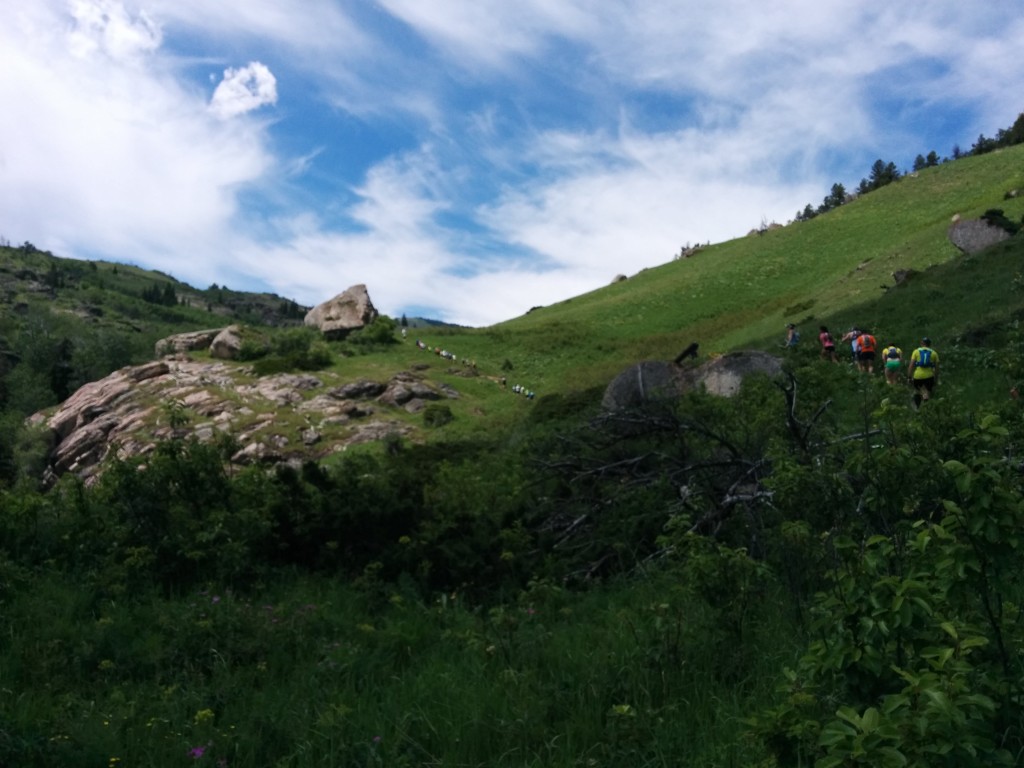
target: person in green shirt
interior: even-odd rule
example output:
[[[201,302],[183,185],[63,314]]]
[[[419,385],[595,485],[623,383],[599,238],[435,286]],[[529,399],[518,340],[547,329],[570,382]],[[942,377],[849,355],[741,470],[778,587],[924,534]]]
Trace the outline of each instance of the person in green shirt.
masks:
[[[931,346],[931,340],[925,336],[922,340],[922,346],[914,350],[910,358],[910,365],[908,371],[908,377],[915,389],[914,400],[915,407],[919,407],[922,401],[929,401],[932,391],[938,382],[939,362],[939,355]]]

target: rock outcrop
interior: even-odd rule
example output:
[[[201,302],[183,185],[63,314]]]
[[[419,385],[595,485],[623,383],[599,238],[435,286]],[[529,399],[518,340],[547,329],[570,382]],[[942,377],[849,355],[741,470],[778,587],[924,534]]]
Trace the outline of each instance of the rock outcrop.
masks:
[[[104,461],[113,455],[127,460],[150,453],[162,439],[191,438],[207,443],[229,434],[239,446],[231,460],[239,464],[276,464],[316,460],[354,444],[412,433],[407,414],[421,410],[427,401],[459,397],[452,387],[432,384],[422,376],[407,372],[398,373],[384,381],[341,381],[337,373],[284,373],[252,379],[250,368],[219,361],[193,361],[184,356],[169,356],[153,363],[125,368],[80,388],[52,413],[41,412],[30,418],[31,423],[48,430],[52,446],[47,483],[69,472],[90,483],[100,474]]]
[[[155,346],[155,352],[158,357],[169,354],[186,353],[191,351],[206,350],[217,336],[226,329],[222,328],[215,328],[172,335],[157,342]]]
[[[334,340],[345,338],[348,334],[373,322],[379,314],[372,304],[365,285],[360,284],[351,287],[342,293],[310,310],[304,318],[305,325],[318,328],[326,338]]]
[[[695,368],[682,368],[670,362],[646,361],[631,366],[614,378],[605,390],[601,406],[610,411],[634,408],[648,403],[673,399],[690,390],[703,387],[709,393],[729,398],[738,392],[744,379],[753,374],[776,376],[782,372],[782,361],[778,358],[762,351],[738,351],[710,360]]]

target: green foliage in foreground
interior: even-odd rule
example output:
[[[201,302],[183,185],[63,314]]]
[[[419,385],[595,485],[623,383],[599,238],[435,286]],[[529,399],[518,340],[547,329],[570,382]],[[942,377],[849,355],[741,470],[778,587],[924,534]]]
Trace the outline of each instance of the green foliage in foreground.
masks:
[[[825,362],[796,367],[787,392],[772,382],[752,380],[734,401],[694,394],[676,406],[594,419],[578,404],[550,405],[514,436],[349,456],[335,467],[235,472],[213,446],[169,441],[140,468],[121,464],[88,489],[67,481],[45,497],[23,487],[3,493],[0,523],[0,763],[16,765],[610,765],[1015,765],[1024,753],[1021,540],[1024,494],[1017,456],[1024,426],[1016,401],[988,413],[969,406],[952,386],[915,413],[906,393]]]

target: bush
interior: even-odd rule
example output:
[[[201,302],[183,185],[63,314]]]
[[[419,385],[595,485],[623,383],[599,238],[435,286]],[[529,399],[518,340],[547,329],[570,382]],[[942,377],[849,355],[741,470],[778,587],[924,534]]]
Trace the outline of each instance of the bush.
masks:
[[[397,325],[394,320],[382,314],[370,324],[350,334],[347,340],[354,345],[362,347],[370,347],[398,343],[394,336]]]
[[[423,413],[424,422],[427,427],[441,427],[451,422],[455,418],[447,405],[435,404],[431,404],[426,407]]]

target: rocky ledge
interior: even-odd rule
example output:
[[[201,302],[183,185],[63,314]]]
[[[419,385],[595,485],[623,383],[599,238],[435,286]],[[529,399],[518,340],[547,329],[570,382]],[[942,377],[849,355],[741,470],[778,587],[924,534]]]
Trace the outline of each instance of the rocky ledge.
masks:
[[[400,372],[385,381],[343,381],[336,373],[255,376],[249,367],[217,361],[196,361],[181,353],[148,364],[121,369],[100,380],[84,385],[54,411],[39,412],[29,422],[48,431],[52,443],[47,482],[71,472],[89,483],[97,476],[108,456],[126,459],[148,455],[162,439],[192,437],[205,442],[222,440],[234,463],[296,463],[318,459],[356,444],[413,432],[407,416],[424,408],[428,401],[458,398],[458,393],[448,385],[434,386],[422,373]]]

